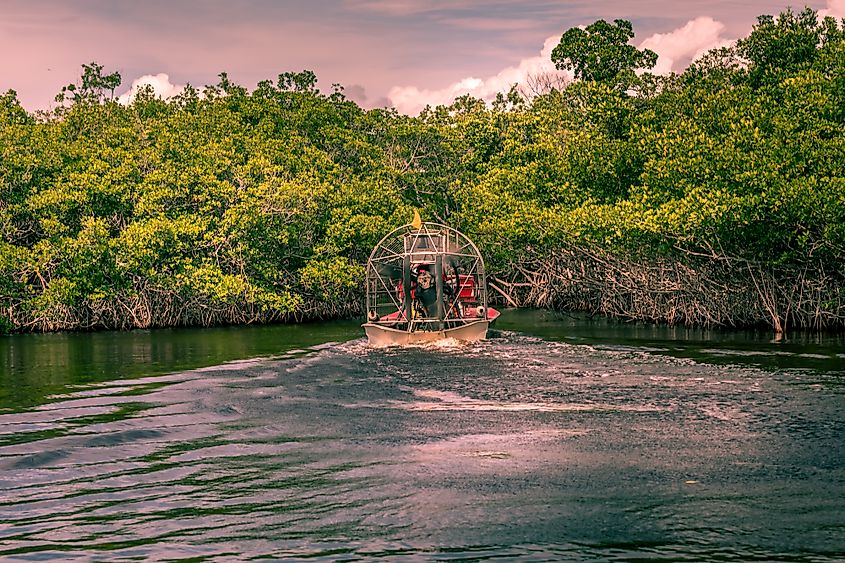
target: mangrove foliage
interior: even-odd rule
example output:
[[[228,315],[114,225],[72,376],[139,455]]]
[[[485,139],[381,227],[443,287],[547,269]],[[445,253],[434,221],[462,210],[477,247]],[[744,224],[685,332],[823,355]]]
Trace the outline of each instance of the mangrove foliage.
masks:
[[[842,23],[807,10],[760,17],[752,32],[733,47],[711,51],[677,75],[651,76],[655,53],[628,46],[633,33],[629,22],[597,22],[583,30],[567,30],[553,54],[554,64],[577,74],[571,83],[502,93],[491,106],[468,96],[410,117],[389,109],[363,109],[345,97],[340,85],[322,93],[311,71],[284,73],[250,91],[221,74],[218,82],[163,101],[146,89],[124,106],[113,99],[121,77],[95,64],[84,65],[80,82],[63,87],[54,110],[25,112],[13,90],[0,95],[0,332],[287,321],[353,315],[361,310],[364,261],[379,237],[409,220],[414,212],[460,229],[478,243],[492,273],[493,293],[506,303],[608,313],[634,319],[713,326],[767,324],[777,330],[845,328],[845,34]]]

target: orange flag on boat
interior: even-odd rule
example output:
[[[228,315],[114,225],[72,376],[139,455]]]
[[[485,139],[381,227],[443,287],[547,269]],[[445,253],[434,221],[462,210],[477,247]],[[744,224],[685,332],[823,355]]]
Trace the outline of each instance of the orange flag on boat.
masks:
[[[421,218],[418,211],[416,209],[414,212],[414,218],[412,222],[411,221],[411,226],[418,230],[421,228],[422,224]]]

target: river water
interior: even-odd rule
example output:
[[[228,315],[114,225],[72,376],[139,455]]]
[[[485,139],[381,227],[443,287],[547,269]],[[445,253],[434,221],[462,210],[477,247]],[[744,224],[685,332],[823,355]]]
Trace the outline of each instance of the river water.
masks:
[[[841,337],[804,336],[774,341],[770,334],[689,330],[626,324],[533,311],[506,311],[489,340],[470,346],[368,349],[357,323],[0,337],[0,559],[196,560],[301,559],[656,561],[842,561],[845,557],[845,340]]]

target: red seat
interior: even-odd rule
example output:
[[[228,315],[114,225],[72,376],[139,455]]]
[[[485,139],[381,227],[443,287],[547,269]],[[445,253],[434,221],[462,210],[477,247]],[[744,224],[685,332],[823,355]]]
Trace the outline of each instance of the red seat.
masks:
[[[473,301],[477,300],[476,290],[474,277],[470,275],[461,274],[459,278],[458,297],[463,301]]]

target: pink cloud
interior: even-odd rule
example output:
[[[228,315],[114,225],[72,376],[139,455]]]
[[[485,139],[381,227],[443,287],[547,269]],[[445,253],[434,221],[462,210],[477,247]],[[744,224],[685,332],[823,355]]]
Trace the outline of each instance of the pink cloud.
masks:
[[[528,19],[510,19],[488,18],[476,17],[474,18],[464,17],[462,18],[455,18],[443,19],[442,22],[457,27],[466,29],[488,31],[500,31],[531,30],[536,29],[537,25],[536,21]]]
[[[430,9],[428,3],[415,0],[348,0],[344,3],[350,8],[373,12],[391,16],[404,16],[427,11]]]
[[[830,16],[836,18],[845,18],[845,0],[828,0],[826,8],[819,10],[819,16],[821,17]]]
[[[686,65],[711,49],[730,45],[733,41],[721,36],[726,28],[724,24],[709,17],[702,16],[688,22],[683,26],[667,33],[657,33],[647,38],[641,43],[640,48],[649,48],[659,55],[657,64],[652,71],[656,74],[666,74],[682,70]]]
[[[551,52],[560,40],[560,36],[553,36],[546,39],[539,55],[522,59],[518,64],[507,67],[496,74],[483,79],[474,77],[467,77],[439,89],[421,89],[415,86],[392,87],[388,95],[390,102],[398,111],[411,115],[416,115],[427,105],[449,104],[458,96],[468,94],[489,102],[500,92],[506,93],[514,84],[527,86],[531,79],[543,75],[549,75],[567,81],[571,76],[556,69],[551,61]]]

